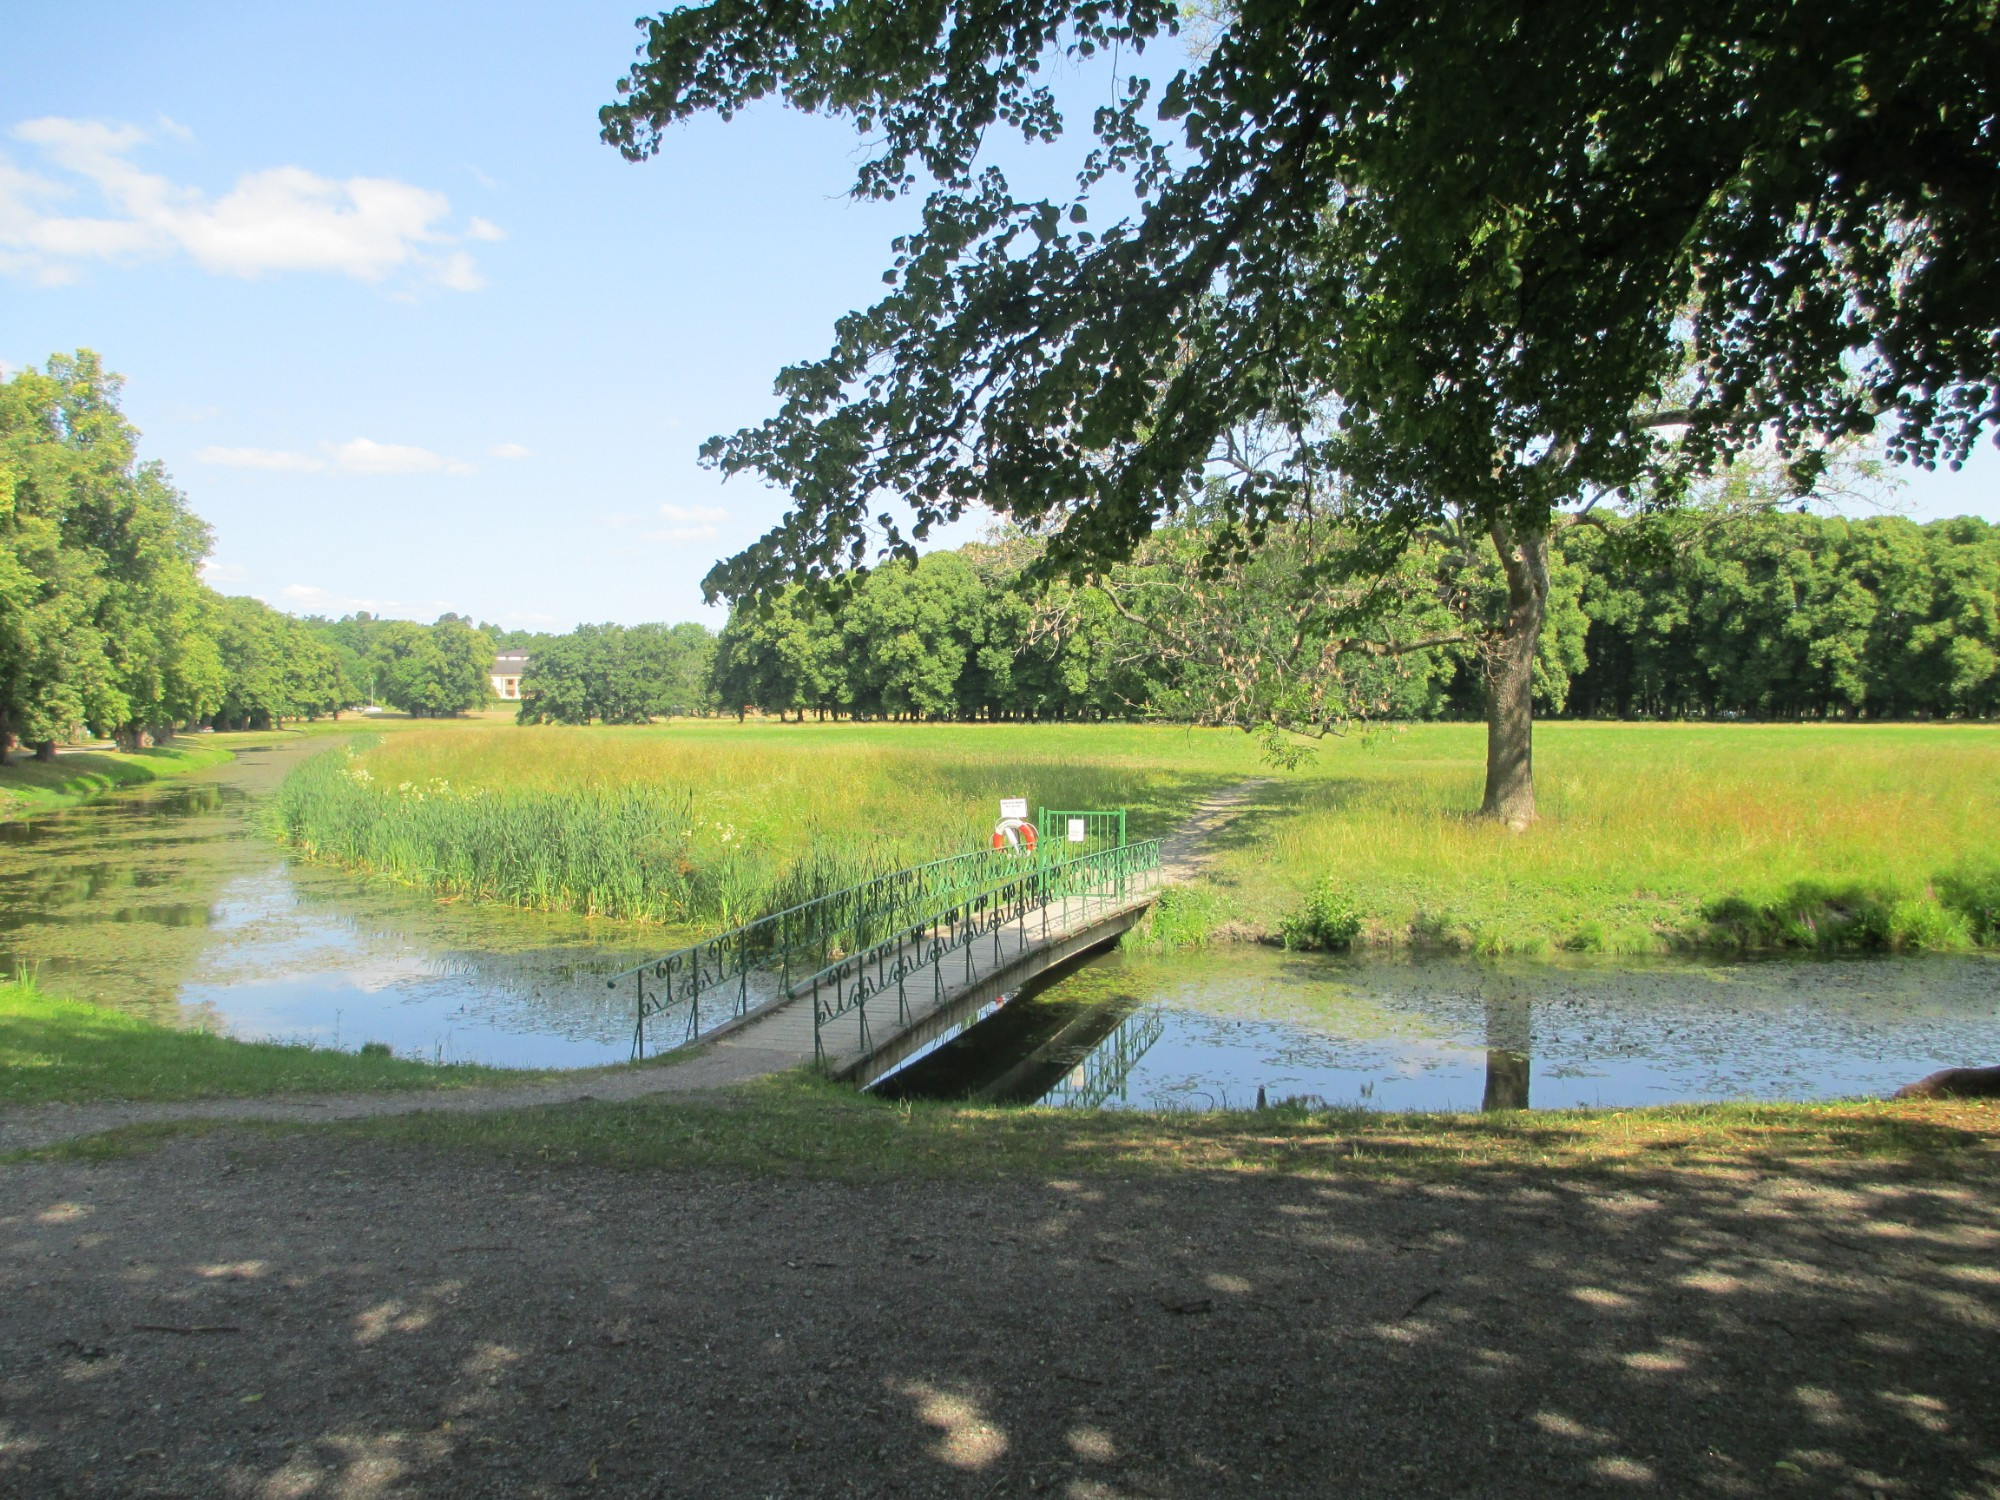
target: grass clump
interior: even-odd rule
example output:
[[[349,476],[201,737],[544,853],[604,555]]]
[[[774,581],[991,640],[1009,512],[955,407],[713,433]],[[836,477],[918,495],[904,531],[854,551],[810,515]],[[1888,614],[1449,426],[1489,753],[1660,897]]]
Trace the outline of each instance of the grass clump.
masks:
[[[1127,946],[1158,951],[1183,951],[1208,947],[1223,921],[1225,908],[1220,892],[1205,884],[1170,887],[1162,891],[1140,924],[1123,940]]]
[[[362,1056],[309,1046],[240,1041],[205,1032],[180,1030],[97,1006],[43,996],[29,980],[0,983],[0,1104],[35,1104],[105,1100],[152,1101],[338,1091],[368,1092],[465,1087],[544,1076],[465,1064],[438,1065],[394,1058],[384,1044]]]
[[[1329,876],[1321,879],[1312,889],[1302,905],[1282,918],[1279,929],[1281,941],[1287,949],[1298,951],[1346,950],[1362,932],[1363,921],[1352,900]]]

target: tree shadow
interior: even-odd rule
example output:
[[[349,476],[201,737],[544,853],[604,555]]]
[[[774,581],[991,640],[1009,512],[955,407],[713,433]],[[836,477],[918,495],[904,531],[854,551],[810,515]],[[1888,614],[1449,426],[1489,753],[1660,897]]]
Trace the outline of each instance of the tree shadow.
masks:
[[[2000,1219],[1989,1152],[1969,1154],[1935,1121],[1855,1123],[1861,1156],[1774,1160],[1689,1166],[1644,1160],[1609,1173],[1521,1163],[1444,1175],[1189,1171],[1169,1176],[846,1182],[711,1172],[620,1172],[309,1134],[178,1138],[147,1158],[0,1168],[7,1404],[0,1421],[0,1487],[20,1494],[175,1493],[258,1496],[597,1493],[1162,1496],[1235,1494],[1984,1494],[2000,1481],[2000,1401],[1989,1366],[2000,1315]]]

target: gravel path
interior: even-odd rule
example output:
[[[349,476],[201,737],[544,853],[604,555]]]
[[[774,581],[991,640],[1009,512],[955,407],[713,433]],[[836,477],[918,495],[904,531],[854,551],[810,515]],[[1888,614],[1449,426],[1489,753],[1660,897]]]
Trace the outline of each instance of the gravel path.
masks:
[[[842,1183],[528,1165],[318,1133],[272,1139],[224,1130],[105,1164],[33,1163],[0,1170],[0,1494],[45,1497],[923,1496],[1208,1497],[1648,1495],[1990,1497],[2000,1493],[2000,1392],[1991,1357],[2000,1320],[2000,1183],[1990,1160],[1945,1179],[1876,1163],[1800,1170],[1470,1173],[1445,1185],[1203,1174],[1138,1180]]]
[[[547,1083],[457,1090],[158,1102],[117,1102],[42,1106],[0,1111],[0,1154],[37,1148],[130,1125],[188,1120],[319,1122],[428,1111],[465,1112],[538,1106],[588,1100],[631,1100],[641,1096],[717,1089],[797,1066],[802,1059],[795,1051],[763,1048],[726,1038],[660,1064],[589,1071]],[[1253,779],[1207,799],[1168,842],[1164,855],[1169,880],[1187,879],[1200,870],[1202,844],[1244,810],[1266,779]]]

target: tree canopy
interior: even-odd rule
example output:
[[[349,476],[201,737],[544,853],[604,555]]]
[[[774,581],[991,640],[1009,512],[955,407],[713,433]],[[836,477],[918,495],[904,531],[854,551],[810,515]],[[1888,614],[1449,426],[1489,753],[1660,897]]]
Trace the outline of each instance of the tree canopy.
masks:
[[[985,7],[722,1],[659,15],[604,122],[605,138],[634,159],[657,152],[670,125],[707,110],[727,116],[766,96],[848,120],[869,142],[853,191],[885,198],[932,179],[919,230],[896,241],[883,299],[840,320],[829,355],[780,374],[778,414],[703,449],[725,473],[756,472],[792,495],[781,525],[708,575],[710,592],[742,598],[900,553],[980,502],[1047,536],[1044,569],[1078,575],[1130,556],[1155,527],[1205,493],[1225,552],[1327,507],[1364,522],[1382,569],[1439,523],[1487,540],[1505,576],[1507,599],[1485,660],[1491,740],[1486,808],[1515,822],[1533,815],[1528,702],[1548,590],[1550,528],[1610,496],[1671,496],[1677,475],[1770,444],[1809,482],[1829,443],[1875,431],[1895,457],[1955,463],[1993,420],[2000,363],[1994,17],[1984,0],[1864,8],[1828,0],[1682,0],[1641,11],[1604,2],[1547,10],[1490,0],[1434,8],[1244,0],[1222,17],[1211,45],[1159,88],[1138,72],[1095,115],[1068,199],[1020,197],[979,152],[990,129],[1050,143],[1065,129],[1045,68],[1060,57],[1160,47],[1178,24],[1173,0],[1035,0]],[[1215,470],[1235,435],[1252,426],[1285,435],[1268,462]],[[1135,195],[1132,211],[1104,224],[1098,201],[1114,175]]]

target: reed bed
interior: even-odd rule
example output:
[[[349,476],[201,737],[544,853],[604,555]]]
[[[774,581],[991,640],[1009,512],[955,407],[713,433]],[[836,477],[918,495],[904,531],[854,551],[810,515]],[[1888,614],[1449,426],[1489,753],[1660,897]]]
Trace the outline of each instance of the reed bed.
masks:
[[[1228,779],[1198,768],[1161,766],[1130,755],[1053,753],[1025,735],[988,736],[983,744],[943,737],[784,734],[778,731],[578,730],[453,726],[368,741],[314,759],[287,779],[273,805],[274,832],[303,855],[450,894],[535,908],[698,928],[733,924],[899,867],[980,846],[990,834],[999,796],[1020,794],[1048,807],[1131,807],[1135,836],[1178,820],[1203,791]]]

